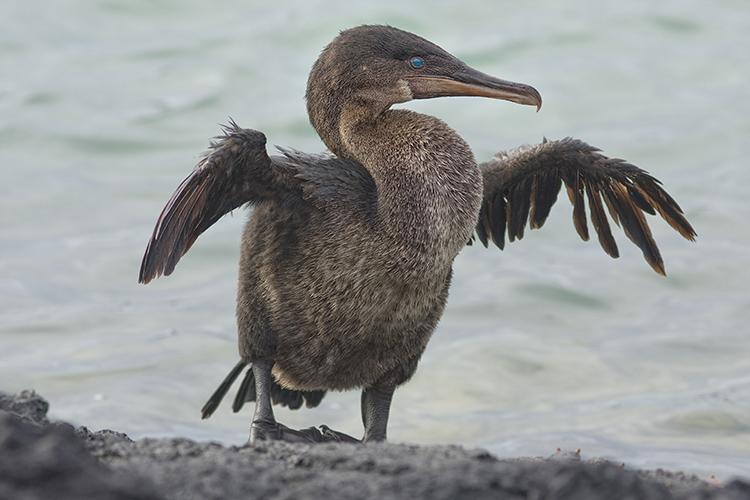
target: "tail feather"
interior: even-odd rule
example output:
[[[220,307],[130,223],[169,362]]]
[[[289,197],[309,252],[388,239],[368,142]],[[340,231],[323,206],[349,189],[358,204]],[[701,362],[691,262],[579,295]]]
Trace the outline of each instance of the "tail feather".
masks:
[[[232,407],[233,412],[237,413],[247,401],[255,401],[256,397],[255,378],[252,369],[248,369],[234,400]]]
[[[325,390],[301,391],[283,388],[274,380],[271,390],[271,398],[274,405],[286,406],[293,410],[301,408],[303,404],[308,408],[318,407],[326,392]],[[201,410],[203,419],[210,417],[215,411],[244,368],[250,364],[242,359],[235,365],[216,390],[210,397]],[[232,409],[235,413],[239,412],[246,402],[252,402],[256,400],[255,378],[252,369],[248,368],[232,404]]]
[[[325,395],[326,391],[322,390],[315,390],[311,391],[302,392],[306,403],[306,408],[313,408],[318,406]]]
[[[210,397],[201,410],[202,419],[206,419],[212,415],[219,405],[231,386],[248,363],[241,359],[233,368],[221,383],[214,393]]]

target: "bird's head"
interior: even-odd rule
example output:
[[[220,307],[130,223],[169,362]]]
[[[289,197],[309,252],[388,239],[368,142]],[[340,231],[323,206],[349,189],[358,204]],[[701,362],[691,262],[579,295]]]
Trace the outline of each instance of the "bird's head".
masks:
[[[339,137],[339,120],[347,103],[371,109],[374,117],[394,104],[416,99],[452,96],[477,96],[501,99],[541,108],[542,100],[538,91],[531,86],[495,78],[474,69],[430,41],[408,32],[388,26],[373,26],[365,25],[343,31],[323,51],[313,67],[308,80],[306,98],[311,122],[329,148],[336,154],[343,153]]]

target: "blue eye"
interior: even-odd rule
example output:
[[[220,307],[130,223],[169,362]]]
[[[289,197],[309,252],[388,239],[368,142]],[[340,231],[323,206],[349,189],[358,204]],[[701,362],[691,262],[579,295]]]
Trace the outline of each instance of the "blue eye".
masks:
[[[415,56],[410,59],[409,62],[412,68],[417,69],[421,69],[425,64],[424,60],[420,57]]]

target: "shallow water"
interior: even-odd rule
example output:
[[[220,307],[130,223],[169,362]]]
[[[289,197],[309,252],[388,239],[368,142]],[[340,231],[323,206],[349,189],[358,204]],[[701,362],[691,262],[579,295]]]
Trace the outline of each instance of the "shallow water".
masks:
[[[487,73],[536,85],[546,100],[541,112],[499,101],[461,99],[414,102],[406,106],[444,118],[466,138],[481,161],[501,149],[547,137],[577,136],[653,172],[682,204],[700,236],[696,244],[687,243],[657,219],[652,225],[666,261],[669,278],[656,276],[620,233],[621,258],[613,262],[596,244],[577,241],[564,196],[545,227],[502,251],[473,246],[458,256],[448,309],[413,380],[397,392],[389,431],[393,441],[479,445],[501,455],[549,455],[557,448],[582,449],[585,457],[606,456],[639,467],[667,467],[726,477],[750,472],[750,296],[748,292],[750,240],[746,146],[750,134],[747,49],[750,45],[750,11],[745,0],[620,3],[605,10],[595,1],[501,5],[487,2],[291,2],[269,11],[264,2],[223,2],[220,8],[201,1],[68,1],[33,7],[25,1],[0,4],[0,300],[0,388],[8,392],[32,386],[52,401],[54,416],[98,428],[111,427],[136,436],[183,435],[240,444],[245,438],[249,410],[234,416],[225,405],[212,420],[200,422],[198,409],[236,359],[233,307],[240,230],[245,214],[238,210],[204,235],[172,276],[145,287],[135,284],[140,258],[158,211],[227,117],[265,132],[270,142],[316,152],[323,148],[307,121],[302,98],[307,72],[319,51],[340,29],[362,23],[388,23],[423,34]],[[318,410],[278,411],[279,419],[292,426],[326,425],[360,434],[357,393],[329,394]]]

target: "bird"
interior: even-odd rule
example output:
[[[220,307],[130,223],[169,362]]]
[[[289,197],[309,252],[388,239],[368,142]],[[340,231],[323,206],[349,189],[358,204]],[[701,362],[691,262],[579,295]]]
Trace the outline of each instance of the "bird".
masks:
[[[242,235],[236,307],[239,359],[202,409],[202,418],[210,417],[235,381],[245,372],[231,408],[237,413],[246,402],[255,402],[248,443],[275,440],[294,442],[384,442],[394,390],[410,380],[446,306],[454,258],[468,245],[478,242],[499,247],[523,238],[525,229],[541,229],[563,186],[571,203],[574,229],[584,241],[590,238],[587,213],[602,249],[613,258],[619,255],[609,219],[621,227],[654,271],[665,276],[664,263],[645,217],[657,214],[688,241],[697,237],[680,206],[653,175],[623,160],[606,156],[598,149],[578,139],[547,140],[501,153],[480,164],[463,138],[439,118],[392,106],[413,100],[455,96],[481,96],[541,108],[543,99],[535,87],[490,76],[470,66],[426,38],[391,26],[363,25],[341,31],[322,51],[309,73],[305,97],[309,121],[328,151],[312,155],[289,148],[278,148],[278,154],[268,154],[265,134],[228,121],[189,176],[179,185],[158,218],[141,263],[139,281],[144,284],[162,275],[169,275],[197,238],[222,216],[244,205],[252,208]],[[361,390],[362,439],[322,426],[294,430],[275,420],[273,405],[317,407],[328,391]]]

